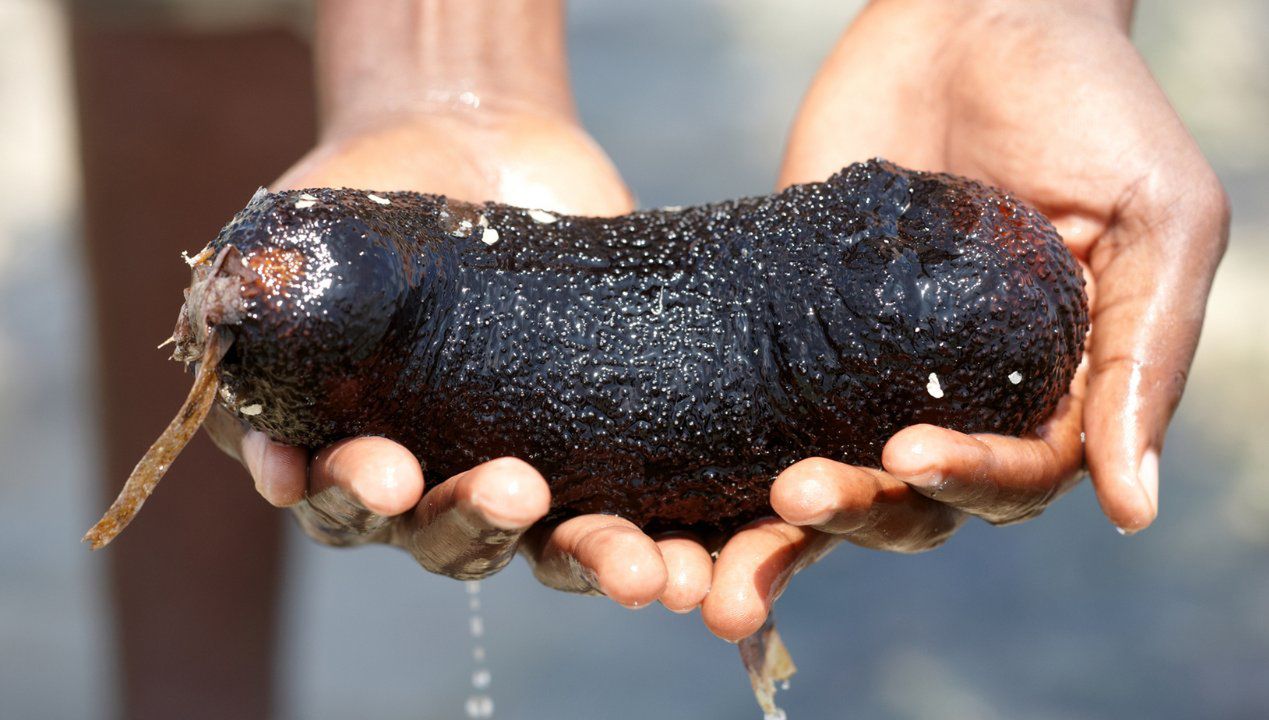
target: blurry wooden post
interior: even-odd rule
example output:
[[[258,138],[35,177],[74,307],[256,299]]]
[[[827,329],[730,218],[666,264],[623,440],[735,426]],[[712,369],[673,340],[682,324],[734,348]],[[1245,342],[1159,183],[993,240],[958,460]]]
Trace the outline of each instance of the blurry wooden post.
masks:
[[[131,468],[180,403],[192,378],[155,346],[171,332],[189,275],[179,252],[199,250],[260,185],[267,184],[311,146],[316,132],[308,46],[292,29],[238,24],[208,29],[168,20],[144,3],[72,3],[71,20],[82,157],[86,250],[94,287],[100,414],[104,450],[99,505],[105,509]],[[123,705],[122,718],[264,718],[272,715],[282,514],[258,498],[245,471],[202,436],[189,446],[136,523],[96,559],[110,564]]]

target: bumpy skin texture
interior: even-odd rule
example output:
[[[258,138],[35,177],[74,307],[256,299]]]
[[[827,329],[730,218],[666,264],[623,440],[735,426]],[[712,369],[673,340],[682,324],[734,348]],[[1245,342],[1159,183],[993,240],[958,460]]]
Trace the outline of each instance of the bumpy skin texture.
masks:
[[[857,465],[878,465],[884,441],[904,426],[926,422],[965,432],[1027,433],[1050,414],[1072,380],[1089,323],[1080,270],[1045,217],[1011,197],[966,179],[908,171],[882,160],[853,165],[824,182],[794,186],[774,195],[677,210],[642,211],[616,218],[566,217],[494,204],[474,205],[417,193],[317,189],[258,195],[222,232],[198,267],[182,322],[181,352],[191,355],[208,327],[228,328],[235,340],[220,367],[225,405],[278,441],[315,448],[347,436],[378,433],[402,443],[419,457],[430,484],[496,456],[515,455],[540,468],[552,487],[555,516],[611,511],[646,527],[729,528],[768,512],[768,486],[781,468],[816,454]]]

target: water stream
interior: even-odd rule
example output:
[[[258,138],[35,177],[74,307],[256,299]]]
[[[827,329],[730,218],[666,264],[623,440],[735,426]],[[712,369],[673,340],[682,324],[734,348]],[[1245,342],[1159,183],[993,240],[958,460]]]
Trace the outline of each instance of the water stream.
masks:
[[[491,684],[492,677],[487,664],[487,653],[483,643],[484,625],[481,613],[481,581],[473,580],[465,583],[468,602],[468,624],[471,641],[473,669],[471,677],[471,692],[464,704],[465,717],[475,719],[492,718],[494,714],[494,701],[488,692]]]

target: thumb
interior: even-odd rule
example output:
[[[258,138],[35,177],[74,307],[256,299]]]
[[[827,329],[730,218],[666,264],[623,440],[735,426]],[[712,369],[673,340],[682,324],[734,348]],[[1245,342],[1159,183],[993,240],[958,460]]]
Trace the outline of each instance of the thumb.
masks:
[[[1125,534],[1145,529],[1157,516],[1159,497],[1159,456],[1168,424],[1181,397],[1198,340],[1210,285],[1228,237],[1228,203],[1215,177],[1175,203],[1152,203],[1134,197],[1109,232],[1093,246],[1089,259],[1098,288],[1092,314],[1089,387],[1084,416],[1087,461],[1100,504],[1110,521]]]

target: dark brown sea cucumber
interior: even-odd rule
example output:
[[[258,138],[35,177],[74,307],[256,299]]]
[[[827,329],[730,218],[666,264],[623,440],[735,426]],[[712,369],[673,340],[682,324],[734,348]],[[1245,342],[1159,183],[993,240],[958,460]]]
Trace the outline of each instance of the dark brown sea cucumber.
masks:
[[[781,468],[812,455],[875,467],[886,439],[905,426],[926,422],[966,432],[1027,433],[1051,413],[1073,378],[1089,323],[1080,270],[1047,218],[999,190],[955,176],[913,172],[876,159],[848,167],[825,182],[793,186],[773,195],[674,210],[641,211],[615,218],[572,217],[490,203],[472,204],[420,193],[319,189],[257,194],[199,257],[177,332],[177,359],[202,358],[208,336],[223,333],[229,342],[216,371],[222,405],[277,440],[314,449],[346,436],[379,434],[403,443],[423,462],[429,485],[495,456],[518,456],[541,470],[552,487],[554,517],[591,512],[617,513],[645,527],[729,528],[767,512],[767,487]]]

